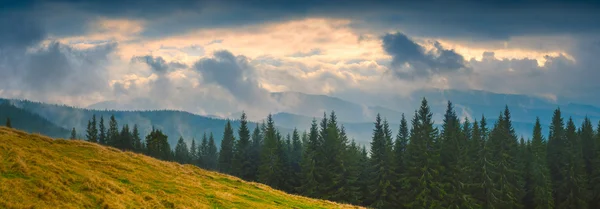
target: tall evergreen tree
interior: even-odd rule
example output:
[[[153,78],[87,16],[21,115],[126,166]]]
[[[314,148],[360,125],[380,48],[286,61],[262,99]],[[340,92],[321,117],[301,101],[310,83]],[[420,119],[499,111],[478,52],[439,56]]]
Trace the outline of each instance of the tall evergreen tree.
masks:
[[[596,148],[597,146],[595,138],[594,128],[590,119],[586,116],[581,126],[578,134],[580,139],[582,152],[586,171],[586,175],[591,176],[593,169],[593,161],[596,157]]]
[[[554,202],[552,196],[552,185],[550,173],[547,162],[545,139],[542,135],[542,130],[539,118],[536,118],[536,121],[533,132],[533,137],[531,141],[531,151],[532,155],[531,170],[531,174],[532,186],[530,191],[532,195],[533,204],[531,208],[540,209],[549,209],[554,208]]]
[[[343,178],[345,170],[343,159],[345,156],[345,152],[347,144],[347,138],[342,139],[337,121],[337,117],[334,111],[332,111],[328,121],[325,117],[324,122],[326,125],[322,131],[322,143],[318,152],[322,163],[319,166],[317,171],[320,173],[320,180],[319,184],[321,197],[325,199],[336,201],[341,201],[345,192],[343,191],[347,185]]]
[[[212,131],[209,136],[208,147],[206,157],[206,165],[207,169],[212,170],[217,170],[219,153],[216,146],[213,134],[212,135]]]
[[[404,188],[407,192],[406,197],[405,207],[412,208],[438,208],[443,207],[441,202],[445,195],[440,179],[439,151],[436,146],[435,141],[438,136],[437,130],[433,125],[432,114],[426,99],[423,98],[420,109],[416,111],[413,119],[409,143],[407,147],[406,164],[407,162],[406,173],[403,178],[403,182]]]
[[[596,134],[594,139],[596,144],[595,149],[595,156],[592,162],[592,172],[589,178],[590,180],[590,186],[589,186],[591,191],[590,198],[590,203],[589,207],[590,209],[595,208],[600,208],[600,123],[598,123]]]
[[[225,128],[223,134],[223,138],[221,142],[221,148],[219,152],[218,164],[218,168],[220,172],[228,174],[232,174],[232,166],[234,155],[234,147],[235,139],[233,129],[232,129],[230,121],[228,120],[225,126]]]
[[[348,140],[344,126],[342,125],[340,128],[340,133],[339,135],[341,143],[345,147],[342,154],[342,158],[341,162],[343,163],[341,167],[343,168],[342,172],[337,178],[338,184],[340,187],[335,191],[332,199],[341,202],[345,202],[353,204],[360,204],[361,196],[361,186],[359,180],[361,168],[360,162],[361,154],[359,148],[353,140],[348,146]]]
[[[10,117],[7,117],[6,120],[6,124],[5,122],[6,126],[6,127],[11,128],[12,128],[12,126],[11,122]]]
[[[566,194],[559,188],[560,182],[564,179],[566,175],[564,172],[565,171],[566,159],[565,147],[567,142],[566,141],[563,118],[562,119],[560,108],[558,108],[554,111],[551,124],[549,128],[549,133],[547,149],[547,161],[549,165],[549,169],[551,174],[551,178],[553,187],[553,198],[555,201],[555,206],[558,206],[558,203],[565,198]]]
[[[376,117],[375,127],[373,131],[373,135],[371,143],[371,168],[372,174],[371,178],[372,180],[371,187],[372,194],[374,198],[371,206],[378,208],[392,208],[395,202],[394,195],[394,186],[391,184],[395,182],[395,177],[393,171],[393,156],[391,138],[391,133],[387,121],[381,119],[379,113]]]
[[[242,113],[240,122],[240,126],[238,132],[239,139],[236,145],[234,156],[233,163],[234,174],[239,177],[246,180],[251,180],[252,170],[252,148],[250,132],[247,122],[246,114]]]
[[[399,130],[394,145],[394,162],[393,160],[394,166],[394,170],[396,175],[396,179],[394,183],[395,185],[396,204],[399,208],[403,207],[403,203],[406,201],[405,196],[406,191],[402,189],[402,182],[401,180],[406,170],[406,149],[408,144],[409,138],[409,131],[407,122],[404,114],[402,114],[400,124]]]
[[[139,130],[137,124],[134,124],[133,130],[131,134],[133,146],[133,150],[139,152],[143,152],[144,150],[144,145],[141,139]]]
[[[318,180],[318,174],[316,171],[316,166],[319,159],[316,152],[317,152],[320,146],[318,129],[317,120],[313,119],[308,136],[306,143],[304,152],[302,156],[301,169],[302,173],[301,178],[302,184],[299,189],[304,196],[313,197],[317,197]]]
[[[261,150],[261,164],[259,168],[259,174],[258,178],[259,182],[266,184],[274,188],[279,189],[283,186],[281,182],[282,182],[284,177],[282,172],[283,170],[283,164],[282,160],[280,156],[280,149],[279,142],[277,136],[277,132],[275,128],[274,122],[270,113],[267,118],[267,122],[266,127],[264,133],[264,144]]]
[[[443,168],[442,177],[442,182],[446,188],[447,195],[443,200],[443,204],[445,208],[475,208],[474,202],[467,191],[466,185],[468,184],[467,179],[463,177],[469,174],[466,169],[467,151],[467,141],[461,132],[460,122],[454,110],[452,103],[448,100],[447,109],[443,121],[443,128],[441,134],[441,164]]]
[[[257,124],[252,134],[251,141],[250,159],[250,166],[248,175],[248,179],[252,181],[257,181],[261,155],[261,151],[263,138],[262,135],[261,130],[258,124]]]
[[[71,132],[70,139],[74,140],[77,139],[77,134],[75,128],[73,127]],[[7,127],[9,127],[8,125]]]
[[[98,131],[99,131],[98,139],[98,143],[103,144],[107,144],[107,135],[106,128],[105,128],[103,116],[100,117],[99,127]]]
[[[91,121],[88,121],[87,129],[86,131],[86,135],[87,141],[95,143],[99,142],[98,141],[97,136],[98,138],[98,132],[96,124],[96,118],[95,114],[94,114]]]
[[[298,130],[294,129],[292,134],[290,155],[290,159],[291,179],[290,177],[291,188],[293,188],[294,193],[301,193],[298,189],[302,184],[301,179],[301,166],[303,147]]]
[[[107,133],[107,144],[114,147],[118,146],[119,132],[118,128],[118,124],[114,116],[115,115],[111,115],[109,123],[109,127]]]
[[[205,131],[202,137],[200,147],[199,145],[198,152],[198,159],[197,164],[201,167],[207,169],[208,169],[208,159],[209,145],[207,136]]]
[[[132,151],[134,150],[134,144],[132,135],[127,124],[126,124],[123,126],[118,138],[117,137],[116,147],[123,150]]]
[[[493,185],[485,185],[490,187],[491,197],[494,197],[490,201],[489,205],[484,205],[490,208],[522,208],[521,202],[523,195],[522,172],[518,170],[519,164],[517,158],[519,154],[519,150],[518,141],[513,128],[508,107],[506,107],[503,115],[501,114],[494,128],[490,134],[489,141],[490,157],[485,160],[491,161],[489,169]]]
[[[565,145],[564,149],[565,151],[566,163],[562,169],[563,179],[559,182],[558,189],[559,194],[561,194],[558,199],[555,199],[556,208],[587,208],[588,206],[587,182],[585,169],[585,165],[582,154],[581,146],[576,132],[576,128],[571,118],[569,118],[565,131]]]
[[[198,148],[195,142],[195,139],[192,139],[192,141],[190,149],[189,148],[190,153],[190,157],[189,161],[192,165],[201,166],[198,163]]]
[[[182,164],[186,164],[190,162],[190,155],[188,147],[183,138],[184,137],[180,137],[175,148],[175,161],[178,162]]]
[[[167,136],[160,130],[153,127],[151,132],[146,136],[146,151],[150,156],[163,160],[171,160],[171,150],[170,146],[168,142],[168,136]]]

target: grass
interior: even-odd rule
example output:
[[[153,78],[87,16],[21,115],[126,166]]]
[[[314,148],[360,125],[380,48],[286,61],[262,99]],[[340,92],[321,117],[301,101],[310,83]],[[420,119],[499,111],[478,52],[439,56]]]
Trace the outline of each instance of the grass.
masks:
[[[262,184],[244,181],[238,178],[198,168],[194,166],[162,161],[139,154],[120,151],[116,149],[82,141],[54,139],[35,134],[30,134],[0,126],[0,208],[261,208],[358,208],[358,207],[287,194]]]

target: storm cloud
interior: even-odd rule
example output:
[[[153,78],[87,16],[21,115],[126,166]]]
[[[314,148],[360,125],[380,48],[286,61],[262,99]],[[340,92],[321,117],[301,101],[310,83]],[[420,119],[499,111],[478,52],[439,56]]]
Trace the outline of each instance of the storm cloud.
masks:
[[[145,63],[155,72],[160,73],[164,73],[177,69],[183,69],[188,68],[188,66],[182,63],[178,62],[166,62],[161,56],[155,57],[149,55],[145,55],[147,56],[136,56],[131,59],[132,62],[140,62]]]
[[[395,33],[393,34],[387,34],[382,37],[383,46],[382,46],[387,53],[392,56],[391,70],[398,78],[405,79],[428,78],[435,74],[441,74],[463,70],[467,70],[463,56],[457,53],[453,50],[444,49],[437,41],[433,43],[434,49],[430,50],[427,50],[422,46],[418,44],[402,33]]]

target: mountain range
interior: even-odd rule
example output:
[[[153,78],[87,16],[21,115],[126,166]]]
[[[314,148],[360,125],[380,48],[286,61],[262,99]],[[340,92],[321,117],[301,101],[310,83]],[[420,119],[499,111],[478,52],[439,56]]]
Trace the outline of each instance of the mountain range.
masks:
[[[420,90],[404,97],[390,97],[387,102],[372,104],[373,100],[362,100],[361,104],[355,100],[351,101],[332,96],[307,94],[298,92],[281,92],[271,93],[271,97],[280,104],[282,108],[273,112],[273,118],[277,126],[284,135],[296,128],[302,131],[308,129],[313,119],[320,120],[324,113],[330,114],[332,110],[336,113],[339,123],[344,126],[349,137],[354,139],[360,144],[368,145],[371,137],[375,117],[378,112],[388,120],[394,134],[398,128],[401,116],[404,112],[409,123],[415,110],[420,104],[421,98],[425,97],[431,107],[436,125],[440,125],[449,99],[452,102],[459,117],[467,118],[471,121],[478,120],[485,114],[490,128],[503,109],[508,106],[511,112],[515,130],[517,134],[526,138],[530,137],[535,119],[539,117],[547,135],[547,127],[554,110],[559,106],[565,119],[572,118],[576,124],[581,123],[586,116],[595,122],[600,121],[600,108],[592,105],[570,103],[560,104],[555,101],[533,96],[510,94],[502,94],[480,91],[438,90]],[[160,110],[159,106],[150,99],[146,98],[137,98],[127,101],[106,101],[81,108],[22,100],[6,99],[0,99],[9,102],[19,108],[37,115],[60,128],[68,130],[75,127],[80,133],[84,133],[87,122],[95,114],[98,118],[103,115],[106,125],[110,115],[114,115],[120,125],[125,124],[137,124],[142,134],[148,133],[154,127],[162,129],[169,137],[169,142],[174,144],[180,136],[190,143],[192,139],[199,140],[204,133],[212,132],[218,144],[221,138],[226,119],[232,119],[232,125],[235,129],[240,125],[238,119],[242,112],[235,113],[226,117],[220,117],[212,115],[199,115],[183,111],[169,110]],[[250,124],[253,129],[261,120]]]

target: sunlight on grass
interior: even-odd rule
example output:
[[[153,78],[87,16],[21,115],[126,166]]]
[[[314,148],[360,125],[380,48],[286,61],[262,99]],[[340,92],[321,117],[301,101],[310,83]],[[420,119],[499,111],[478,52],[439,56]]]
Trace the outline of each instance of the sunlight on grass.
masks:
[[[201,169],[194,166],[161,161],[139,154],[128,152],[122,152],[116,149],[82,141],[76,141],[59,139],[55,140],[41,135],[29,134],[0,126],[0,208],[261,208],[359,208],[354,206],[346,205],[287,194],[264,185],[245,181],[238,178]]]

